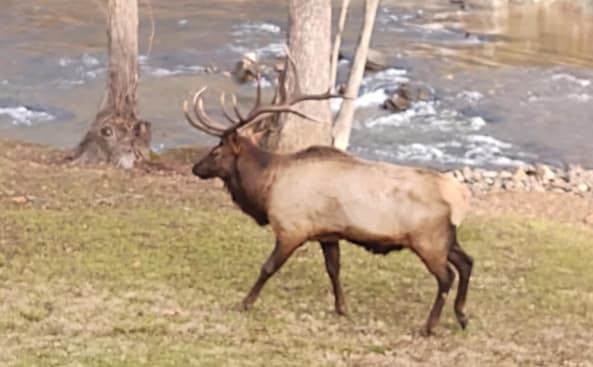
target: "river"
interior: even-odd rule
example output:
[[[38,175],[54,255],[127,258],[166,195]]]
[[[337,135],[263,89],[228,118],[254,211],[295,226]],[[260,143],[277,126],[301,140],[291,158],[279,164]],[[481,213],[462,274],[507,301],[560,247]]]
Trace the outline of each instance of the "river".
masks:
[[[389,70],[366,75],[359,97],[350,149],[357,154],[368,158],[438,167],[476,166],[485,167],[507,167],[535,161],[558,165],[575,162],[593,168],[593,81],[593,15],[590,10],[537,4],[504,6],[496,9],[474,6],[464,9],[448,0],[413,1],[409,0],[389,1],[383,0],[378,15],[371,46],[387,55]],[[105,84],[106,58],[103,1],[29,0],[0,0],[0,137],[42,143],[64,148],[74,147],[95,115]],[[246,104],[255,93],[252,85],[237,85],[222,75],[205,73],[205,66],[212,65],[230,69],[245,51],[254,51],[264,58],[279,54],[286,37],[287,6],[285,1],[257,0],[150,0],[150,7],[141,0],[139,109],[141,117],[153,122],[153,149],[159,150],[182,145],[212,143],[212,139],[192,129],[184,120],[181,105],[184,98],[206,83],[215,91],[235,91]],[[436,101],[418,103],[405,113],[391,114],[378,108],[388,90],[406,81],[420,83],[434,90]],[[348,20],[344,48],[352,51],[362,17],[360,1],[354,1]],[[207,99],[213,115],[217,115],[217,102]],[[154,37],[151,41],[151,16],[154,20]],[[341,63],[342,76],[349,65]],[[338,15],[337,1],[333,17]]]

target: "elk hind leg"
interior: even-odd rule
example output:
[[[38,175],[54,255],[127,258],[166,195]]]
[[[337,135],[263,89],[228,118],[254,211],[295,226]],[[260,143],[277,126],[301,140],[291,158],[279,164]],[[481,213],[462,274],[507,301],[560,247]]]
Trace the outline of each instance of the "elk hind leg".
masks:
[[[454,229],[452,236],[451,247],[448,255],[448,259],[456,268],[459,274],[459,281],[458,288],[455,300],[454,309],[456,317],[463,330],[467,327],[468,319],[463,310],[465,305],[469,283],[473,266],[473,259],[461,247],[458,242],[456,235],[456,231]]]
[[[295,243],[277,240],[274,249],[262,267],[258,278],[247,295],[239,306],[240,310],[248,310],[254,304],[267,280],[278,271],[290,256],[303,242],[299,242]]]
[[[324,256],[326,269],[332,284],[335,303],[335,310],[338,315],[347,315],[347,309],[339,277],[340,269],[340,249],[338,241],[331,241],[329,242],[320,242]]]
[[[440,252],[437,248],[431,248],[428,246],[423,249],[415,249],[417,254],[422,260],[428,269],[436,278],[438,287],[435,300],[425,325],[421,332],[425,336],[431,335],[434,327],[438,322],[447,296],[455,277],[455,273],[448,264],[447,259],[446,252],[448,249],[445,245]],[[442,256],[440,256],[443,251]]]

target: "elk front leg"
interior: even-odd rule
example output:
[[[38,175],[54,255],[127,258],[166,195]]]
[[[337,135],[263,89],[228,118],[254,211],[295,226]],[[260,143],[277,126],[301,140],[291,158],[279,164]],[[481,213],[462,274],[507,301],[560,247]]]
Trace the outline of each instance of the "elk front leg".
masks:
[[[264,285],[271,276],[278,271],[294,251],[297,248],[302,244],[300,243],[294,243],[284,242],[277,240],[274,250],[262,267],[258,278],[248,294],[243,300],[239,307],[242,310],[246,310],[250,309],[256,300]]]
[[[332,284],[335,302],[335,310],[338,315],[347,315],[347,310],[344,297],[339,278],[340,268],[340,252],[339,241],[333,242],[320,242],[323,252],[325,261],[326,269]]]

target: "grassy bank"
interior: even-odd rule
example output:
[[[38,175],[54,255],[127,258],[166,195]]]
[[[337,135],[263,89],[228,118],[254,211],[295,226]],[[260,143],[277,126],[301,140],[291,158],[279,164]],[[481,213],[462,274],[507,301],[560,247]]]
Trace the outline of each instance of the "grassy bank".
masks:
[[[231,206],[221,190],[186,176],[118,172],[110,169],[51,166],[42,162],[44,154],[36,149],[4,145],[0,156],[0,312],[0,365],[17,366],[346,366],[439,365],[560,365],[587,366],[593,362],[593,232],[581,226],[510,216],[471,215],[460,230],[461,242],[476,262],[467,308],[471,321],[468,330],[460,331],[452,312],[452,296],[448,301],[435,337],[426,339],[415,335],[426,317],[434,297],[435,282],[416,257],[406,252],[385,257],[372,255],[352,245],[343,244],[343,280],[351,318],[337,318],[332,312],[333,302],[320,248],[313,243],[296,253],[266,287],[252,312],[235,312],[232,307],[245,295],[272,247],[272,237]]]

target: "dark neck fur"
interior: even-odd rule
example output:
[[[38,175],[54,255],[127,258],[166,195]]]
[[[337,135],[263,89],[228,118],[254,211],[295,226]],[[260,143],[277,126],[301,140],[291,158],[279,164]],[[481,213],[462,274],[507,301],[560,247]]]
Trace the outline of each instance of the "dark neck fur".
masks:
[[[235,162],[235,167],[231,176],[225,180],[225,185],[231,195],[233,201],[239,206],[242,211],[250,216],[260,225],[265,225],[269,223],[266,207],[266,203],[272,177],[270,167],[274,155],[261,149],[246,140],[241,142],[240,147],[241,151]]]

